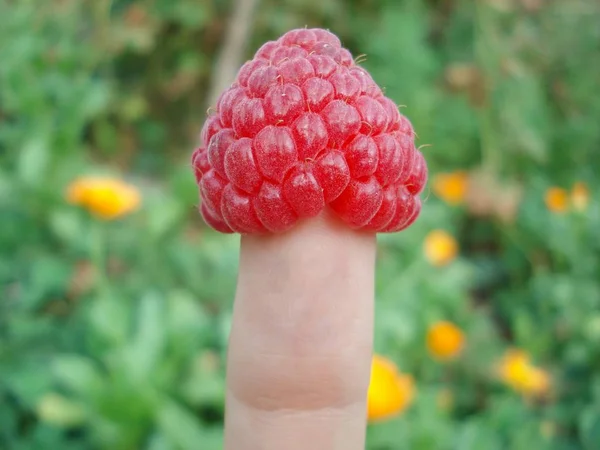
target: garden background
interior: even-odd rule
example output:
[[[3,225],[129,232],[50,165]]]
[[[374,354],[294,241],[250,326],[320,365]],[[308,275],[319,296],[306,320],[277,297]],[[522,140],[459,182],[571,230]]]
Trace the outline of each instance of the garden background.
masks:
[[[294,27],[317,26],[332,29],[355,56],[367,54],[363,64],[414,125],[431,171],[422,215],[408,231],[379,237],[375,351],[384,358],[381,370],[397,370],[399,403],[383,406],[387,416],[368,425],[368,450],[595,450],[600,449],[600,223],[598,168],[600,164],[600,4],[590,0],[254,0],[0,0],[0,449],[218,450],[221,446],[225,354],[237,262],[238,238],[209,231],[197,212],[198,196],[190,161],[208,107],[225,79],[264,42]],[[100,189],[100,207],[81,201],[81,189]]]

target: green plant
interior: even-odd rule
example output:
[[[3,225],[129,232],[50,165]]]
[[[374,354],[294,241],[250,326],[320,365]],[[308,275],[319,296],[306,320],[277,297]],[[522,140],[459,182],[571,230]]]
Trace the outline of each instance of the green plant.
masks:
[[[2,0],[0,4],[0,362],[0,448],[5,449],[220,449],[224,380],[223,363],[237,263],[237,238],[220,236],[203,226],[197,210],[197,192],[189,162],[204,116],[209,80],[233,3],[149,0],[88,2],[72,0],[41,2]],[[600,426],[600,308],[599,266],[600,192],[594,171],[598,164],[600,99],[594,95],[600,58],[597,27],[600,11],[594,2],[517,0],[469,1],[264,1],[256,13],[247,50],[249,57],[260,43],[295,27],[320,26],[332,28],[354,55],[366,53],[365,67],[413,123],[432,172],[421,217],[409,231],[379,238],[375,350],[391,359],[415,379],[416,400],[400,417],[369,427],[368,450],[499,449],[597,450]],[[115,221],[103,222],[67,202],[64,192],[73,180],[98,173],[124,178],[141,192],[141,210]],[[531,397],[517,393],[499,377],[495,367],[508,348],[523,349],[552,382],[546,395]],[[465,348],[454,361],[439,363],[427,354],[426,333],[431,324],[441,320],[453,321],[465,334]],[[441,229],[455,240],[458,254],[434,266],[422,247],[427,234]],[[451,205],[435,186],[438,174],[458,170],[467,174],[469,187]],[[549,187],[558,187],[565,205],[549,209],[544,201]]]

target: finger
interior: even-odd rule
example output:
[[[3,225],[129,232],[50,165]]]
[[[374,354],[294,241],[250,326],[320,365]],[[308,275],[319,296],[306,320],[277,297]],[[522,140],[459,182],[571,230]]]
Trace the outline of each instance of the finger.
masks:
[[[294,450],[298,449],[325,450],[364,450],[366,397],[369,381],[372,344],[374,289],[375,235],[355,232],[328,216],[321,216],[280,235],[242,237],[239,275],[228,354],[225,450]]]

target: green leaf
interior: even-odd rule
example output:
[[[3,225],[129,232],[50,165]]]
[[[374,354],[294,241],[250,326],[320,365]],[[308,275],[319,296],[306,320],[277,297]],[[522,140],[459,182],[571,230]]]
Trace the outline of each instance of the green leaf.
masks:
[[[104,380],[96,364],[90,359],[86,357],[74,354],[59,354],[53,360],[50,365],[51,371],[58,381],[64,386],[76,393],[85,397],[91,396],[99,392],[102,388],[104,384]]]
[[[4,385],[7,386],[12,395],[14,395],[22,402],[30,407],[32,407],[44,393],[48,392],[52,387],[52,380],[42,368],[42,366],[35,364],[25,364],[20,368],[2,367],[2,380]]]
[[[41,303],[54,297],[63,295],[70,276],[70,270],[67,261],[56,256],[44,255],[38,254],[37,260],[32,263],[30,269],[30,275],[24,294],[26,300],[27,306],[34,308],[38,307]]]
[[[482,449],[491,450],[503,450],[503,448],[491,429],[480,419],[476,419],[466,423],[456,435],[456,444],[453,448],[457,450],[478,450]]]
[[[185,291],[175,291],[169,295],[168,302],[168,313],[167,317],[169,334],[179,343],[183,343],[190,340],[197,341],[199,335],[209,327],[209,320],[198,301],[191,296],[191,294]]]
[[[183,206],[179,200],[171,196],[163,195],[158,195],[154,200],[147,208],[148,214],[148,231],[152,238],[156,240],[161,239],[165,234],[169,233],[182,218],[184,211]]]
[[[133,337],[125,349],[124,356],[126,363],[127,371],[132,380],[144,380],[152,377],[152,373],[156,368],[165,345],[165,311],[163,299],[155,293],[150,292],[143,296],[140,302],[137,313],[137,321]]]
[[[600,407],[592,407],[583,413],[580,419],[579,434],[586,450],[596,450],[600,441]]]
[[[49,226],[56,236],[64,243],[71,246],[82,243],[83,239],[86,235],[81,213],[73,208],[56,208],[51,213],[49,220]]]
[[[210,450],[203,445],[206,436],[197,419],[187,410],[170,399],[163,402],[158,412],[157,421],[160,430],[182,450],[195,450],[199,448]]]
[[[19,159],[18,172],[20,180],[29,185],[34,186],[40,186],[45,184],[46,180],[44,175],[50,159],[49,149],[45,140],[38,138],[27,142],[20,151]]]
[[[178,450],[174,443],[163,434],[163,433],[157,432],[152,435],[149,441],[148,445],[147,450]]]
[[[123,345],[127,339],[129,331],[129,324],[131,313],[131,307],[121,296],[111,295],[109,296],[100,296],[92,300],[89,312],[89,322],[91,326],[91,331],[99,337],[111,345],[118,346]]]

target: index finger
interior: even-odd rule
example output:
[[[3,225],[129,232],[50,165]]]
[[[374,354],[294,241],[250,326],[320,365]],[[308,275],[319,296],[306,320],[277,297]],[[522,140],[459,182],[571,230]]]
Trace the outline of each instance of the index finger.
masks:
[[[228,356],[225,431],[225,450],[285,449],[362,450],[364,446],[366,419],[366,401],[371,363],[374,291],[375,234],[352,231],[332,217],[323,215],[295,227],[292,231],[279,235],[242,237],[239,275]]]

